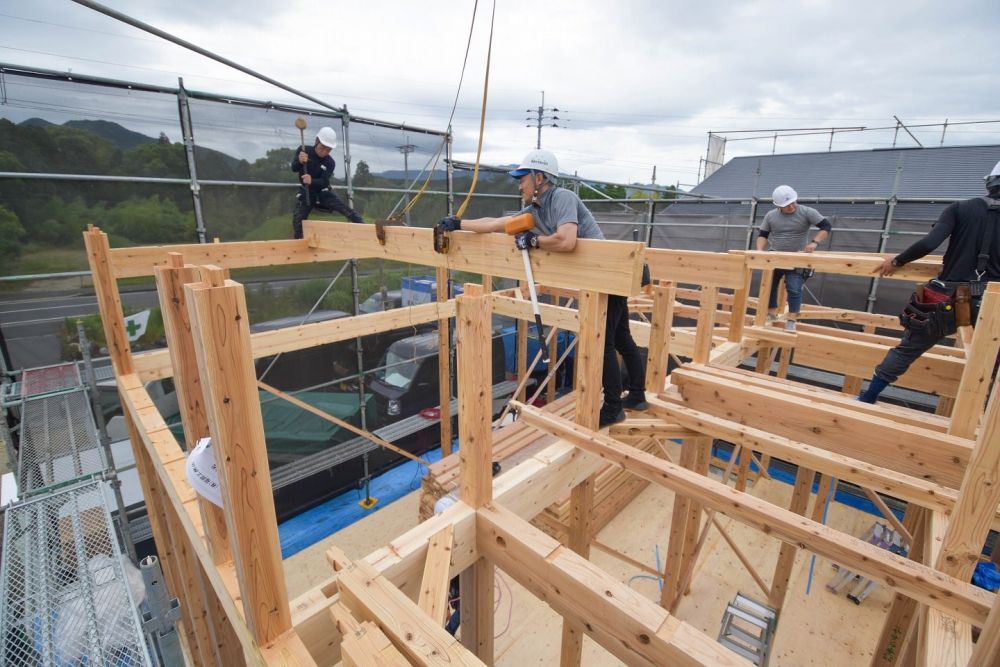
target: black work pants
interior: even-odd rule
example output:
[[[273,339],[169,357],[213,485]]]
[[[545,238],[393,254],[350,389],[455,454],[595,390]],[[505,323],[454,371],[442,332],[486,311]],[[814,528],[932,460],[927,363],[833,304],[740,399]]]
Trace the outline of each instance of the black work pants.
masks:
[[[617,354],[621,354],[629,376],[629,391],[644,392],[645,375],[641,354],[630,333],[627,297],[609,294],[605,338],[603,365],[603,380],[604,406],[601,410],[608,414],[614,414],[622,408],[622,379]]]
[[[363,218],[342,200],[330,188],[311,192],[308,206],[303,191],[300,187],[293,212],[293,238],[298,239],[303,238],[302,221],[307,218],[314,208],[327,212],[333,212],[341,214],[351,222],[356,223],[364,223]]]

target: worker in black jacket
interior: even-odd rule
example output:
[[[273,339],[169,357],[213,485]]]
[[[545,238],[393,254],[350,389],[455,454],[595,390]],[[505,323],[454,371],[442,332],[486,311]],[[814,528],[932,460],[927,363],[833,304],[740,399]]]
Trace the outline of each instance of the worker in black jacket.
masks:
[[[887,259],[873,272],[881,276],[890,276],[901,266],[925,256],[948,240],[949,244],[943,259],[941,272],[934,283],[940,284],[942,293],[952,292],[959,284],[971,287],[971,321],[975,323],[985,282],[1000,281],[1000,161],[989,174],[984,179],[988,195],[953,203],[946,208],[928,234],[894,257]],[[929,331],[908,325],[899,344],[888,352],[884,360],[876,368],[868,389],[858,397],[863,402],[874,403],[882,391],[908,369],[912,363],[944,337],[932,326]]]
[[[314,146],[301,150],[291,164],[291,170],[299,174],[302,185],[298,193],[292,219],[294,239],[303,239],[302,223],[315,207],[325,211],[339,213],[354,223],[364,223],[363,218],[336,195],[329,182],[334,172],[335,162],[330,155],[336,145],[337,135],[331,127],[323,127],[318,132]]]

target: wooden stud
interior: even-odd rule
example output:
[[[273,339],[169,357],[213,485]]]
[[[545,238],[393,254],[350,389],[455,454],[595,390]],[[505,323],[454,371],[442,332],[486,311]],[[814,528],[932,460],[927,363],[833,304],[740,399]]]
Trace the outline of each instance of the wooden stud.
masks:
[[[117,377],[133,372],[131,349],[125,332],[123,311],[114,271],[107,235],[98,228],[93,227],[83,234],[91,271],[94,281],[95,294],[105,333],[105,337],[114,370]]]
[[[576,390],[577,399],[576,418],[578,423],[590,429],[596,429],[599,424],[599,414],[602,391],[602,376],[607,314],[607,294],[588,290],[580,290],[579,297],[580,334],[576,360],[577,381]],[[594,479],[590,478],[572,489],[570,496],[570,519],[568,545],[573,551],[588,558],[591,534],[590,521],[593,505]],[[579,666],[582,655],[583,628],[564,620],[561,645],[560,660],[562,667]]]
[[[992,667],[1000,663],[1000,596],[995,603],[982,630],[968,667]]]
[[[550,361],[548,368],[547,397],[547,403],[553,403],[557,398],[557,380],[556,373],[552,372],[558,356],[559,328],[552,326],[550,332],[548,353]],[[561,300],[559,296],[553,297],[556,307]]]
[[[768,597],[769,605],[776,610],[782,610],[787,593],[792,570],[798,549],[794,544],[785,542],[781,546]],[[789,508],[790,512],[804,516],[808,506],[815,475],[814,471],[799,466]]]
[[[749,293],[752,271],[747,267],[743,269],[743,274],[740,285],[735,287],[732,305],[732,316],[729,323],[729,329],[728,340],[731,342],[741,342],[746,319]]]
[[[905,664],[900,658],[904,652],[907,637],[911,623],[915,618],[917,607],[916,601],[896,591],[885,621],[871,662],[871,667],[888,667]],[[909,558],[917,562],[924,562],[924,534],[926,522],[924,509],[911,504],[907,509],[904,522],[914,535],[914,542],[910,544]]]
[[[174,383],[181,414],[187,451],[192,451],[200,439],[209,435],[209,428],[201,382],[192,335],[184,285],[199,280],[194,266],[185,266],[181,254],[170,253],[167,265],[154,269],[165,335],[173,369]],[[215,563],[223,563],[233,559],[229,545],[224,511],[204,498],[199,496],[198,503],[206,535],[207,545]]]
[[[653,310],[651,316],[651,329],[649,339],[645,386],[650,392],[657,393],[663,391],[666,383],[667,371],[669,367],[670,337],[672,326],[676,287],[673,283],[659,284],[653,288]]]
[[[438,323],[438,366],[440,425],[442,456],[447,458],[452,452],[451,386],[450,366],[451,362],[450,345],[450,322],[448,318],[439,318]],[[449,273],[446,267],[438,267],[436,271],[436,295],[438,304],[443,304],[449,301]]]
[[[208,267],[202,273],[205,283],[185,286],[198,360],[203,373],[206,404],[231,546],[248,626],[259,643],[267,644],[291,628],[287,594],[278,541],[277,527],[259,399],[250,345],[246,303],[242,285],[223,279],[221,270]]]
[[[982,412],[988,390],[993,379],[993,370],[1000,347],[1000,284],[990,283],[984,296],[972,343],[968,351],[966,365],[960,381],[954,408],[951,413],[951,433],[963,437],[970,438],[974,437]]]
[[[524,381],[527,375],[528,357],[528,324],[527,320],[518,319],[516,323],[516,377],[521,382],[519,390],[515,397],[517,400],[524,401],[526,394],[526,384]]]

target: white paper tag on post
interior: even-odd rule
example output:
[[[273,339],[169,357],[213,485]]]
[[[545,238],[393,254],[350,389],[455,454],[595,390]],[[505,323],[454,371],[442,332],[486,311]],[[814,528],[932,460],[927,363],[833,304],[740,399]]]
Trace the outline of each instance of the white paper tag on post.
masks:
[[[213,504],[221,508],[223,507],[220,485],[218,479],[218,474],[210,437],[206,437],[199,440],[196,446],[188,455],[186,469],[188,480],[196,492]]]

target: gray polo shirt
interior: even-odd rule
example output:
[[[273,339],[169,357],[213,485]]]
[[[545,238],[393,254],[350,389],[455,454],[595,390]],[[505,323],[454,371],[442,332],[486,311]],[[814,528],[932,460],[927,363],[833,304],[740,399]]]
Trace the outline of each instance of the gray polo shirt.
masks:
[[[604,236],[591,213],[575,193],[564,188],[558,187],[551,187],[538,197],[539,206],[529,205],[521,211],[533,213],[536,228],[539,234],[546,236],[554,234],[560,225],[571,223],[577,224],[577,238],[604,240]]]
[[[808,242],[808,235],[810,227],[818,225],[825,217],[816,210],[807,206],[797,204],[796,210],[790,214],[783,213],[777,208],[771,210],[765,216],[759,231],[769,232],[768,240],[770,244],[770,249],[775,251],[794,252],[803,251]]]

